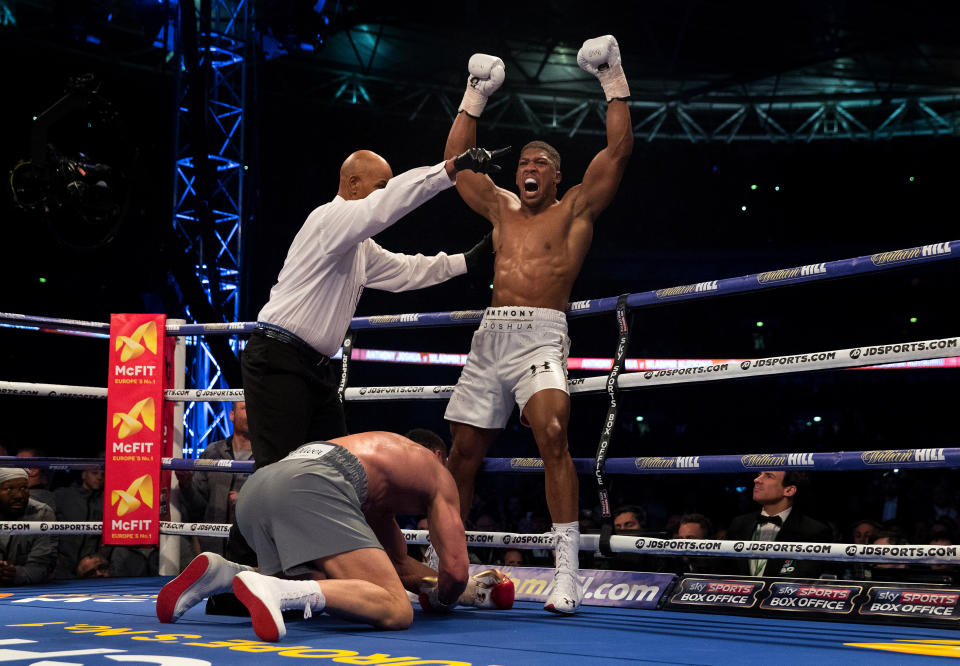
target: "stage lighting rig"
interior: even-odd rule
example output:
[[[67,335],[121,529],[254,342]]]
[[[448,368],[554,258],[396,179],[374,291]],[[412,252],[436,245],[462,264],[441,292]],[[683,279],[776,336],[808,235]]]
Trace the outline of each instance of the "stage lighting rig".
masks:
[[[31,129],[29,158],[19,161],[10,172],[10,184],[14,201],[20,209],[47,222],[58,240],[69,246],[81,249],[93,249],[107,243],[113,238],[125,218],[130,189],[125,173],[105,161],[105,155],[128,163],[129,146],[123,147],[124,140],[118,126],[119,115],[114,106],[99,94],[99,84],[92,75],[86,74],[69,79],[64,96],[35,118]]]

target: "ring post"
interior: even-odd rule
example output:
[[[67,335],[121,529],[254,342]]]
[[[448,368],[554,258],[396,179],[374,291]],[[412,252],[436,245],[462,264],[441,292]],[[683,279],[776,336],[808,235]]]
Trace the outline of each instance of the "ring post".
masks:
[[[161,534],[159,546],[159,564],[158,573],[162,576],[180,574],[181,547],[185,544],[183,536],[167,534]],[[184,429],[183,418],[185,402],[177,401],[173,403],[172,434],[172,450],[164,453],[175,459],[183,458]],[[173,356],[173,388],[180,389],[185,388],[186,341],[183,336],[177,336]],[[175,474],[171,472],[169,491],[169,521],[179,523],[183,520],[180,511],[181,501],[178,480]],[[186,319],[167,320],[169,324],[186,324]]]

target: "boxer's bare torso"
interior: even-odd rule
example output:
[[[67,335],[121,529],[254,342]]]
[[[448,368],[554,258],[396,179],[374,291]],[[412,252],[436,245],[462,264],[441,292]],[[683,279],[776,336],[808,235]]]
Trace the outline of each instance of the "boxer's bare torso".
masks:
[[[457,174],[457,188],[463,199],[474,211],[487,219],[494,227],[493,240],[496,253],[492,305],[527,305],[565,311],[574,282],[581,268],[592,240],[594,221],[613,199],[632,149],[632,135],[627,105],[618,101],[608,109],[608,146],[594,157],[584,175],[583,182],[571,187],[559,201],[556,192],[561,181],[560,158],[556,151],[541,142],[532,142],[521,151],[515,175],[516,192],[498,187],[488,176],[464,171]],[[459,150],[476,144],[476,119],[459,113],[448,137],[446,155],[454,155]]]
[[[367,497],[361,508],[368,523],[393,561],[405,585],[418,586],[424,573],[418,570],[410,574],[405,540],[395,519],[396,515],[427,514],[431,542],[439,557],[441,588],[454,589],[456,580],[465,581],[468,563],[464,528],[460,517],[458,492],[453,478],[432,451],[399,435],[387,432],[373,431],[329,440],[349,450],[362,463],[367,479]],[[444,598],[455,598],[463,588],[459,588]]]
[[[575,280],[580,270],[592,240],[593,225],[591,220],[576,216],[574,203],[580,188],[576,186],[562,199],[535,211],[525,207],[516,194],[505,190],[498,191],[500,201],[497,218],[494,222],[495,274],[491,305],[524,305],[565,310]]]
[[[362,507],[365,513],[421,514],[426,513],[429,505],[438,494],[441,498],[446,485],[442,466],[437,458],[431,451],[391,432],[374,431],[345,436],[330,441],[335,444],[342,446],[356,456],[363,466],[367,477],[367,498]],[[454,491],[452,502],[457,499]]]

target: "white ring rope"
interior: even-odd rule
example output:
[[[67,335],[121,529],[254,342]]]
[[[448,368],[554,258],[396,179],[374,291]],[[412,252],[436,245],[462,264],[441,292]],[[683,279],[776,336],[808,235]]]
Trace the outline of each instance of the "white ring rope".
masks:
[[[102,522],[86,521],[55,522],[41,521],[2,521],[0,525],[0,534],[21,535],[75,535],[98,534],[102,533]],[[185,536],[193,536],[228,537],[231,525],[227,524],[199,523],[180,523],[165,521],[160,521],[160,533],[165,534]]]
[[[629,389],[660,385],[736,379],[748,377],[851,368],[885,363],[918,361],[955,356],[960,346],[960,337],[946,338],[853,348],[712,364],[683,368],[626,373],[619,376],[617,382],[619,389]],[[454,387],[450,385],[424,386],[363,387],[347,388],[344,400],[353,401],[435,399],[449,399]],[[106,388],[0,381],[0,395],[25,395],[42,397],[106,398]],[[166,389],[165,399],[176,402],[210,402],[243,400],[243,389]],[[568,385],[571,394],[600,392],[606,389],[606,375],[569,380]]]
[[[649,555],[736,557],[748,557],[752,559],[802,559],[855,562],[915,563],[960,563],[960,546],[905,545],[864,545],[831,543],[713,540],[689,540],[613,535],[610,544],[613,552]],[[467,544],[472,547],[505,548],[527,550],[552,548],[552,537],[551,533],[537,534],[518,534],[498,532],[467,532]],[[429,533],[424,530],[403,530],[407,543],[413,545],[429,545]],[[600,534],[581,534],[581,550],[598,551]]]
[[[107,389],[98,387],[73,386],[68,385],[39,383],[0,381],[0,395],[30,396],[41,397],[64,397],[90,399],[107,399]]]
[[[960,547],[925,545],[864,545],[833,543],[713,540],[689,540],[613,535],[611,539],[611,548],[614,552],[647,555],[733,557],[748,557],[752,559],[805,559],[830,561],[926,564],[960,564]],[[465,533],[467,545],[471,547],[529,550],[552,549],[552,535],[470,531]],[[0,534],[27,535],[51,535],[98,534],[102,532],[102,522],[80,522],[0,521]],[[195,523],[181,523],[160,521],[160,533],[169,535],[188,536],[228,537],[231,525],[227,524]],[[429,545],[429,532],[424,530],[403,530],[407,545]],[[581,550],[598,551],[600,534],[582,534]]]

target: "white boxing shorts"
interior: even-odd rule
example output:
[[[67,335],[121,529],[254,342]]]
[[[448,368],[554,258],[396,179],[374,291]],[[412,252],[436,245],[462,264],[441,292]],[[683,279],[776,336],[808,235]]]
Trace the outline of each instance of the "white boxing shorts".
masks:
[[[524,306],[492,306],[487,308],[479,327],[473,336],[468,359],[448,404],[444,417],[448,421],[467,424],[486,429],[502,429],[508,421],[515,400],[520,409],[521,421],[525,405],[534,394],[545,389],[558,389],[567,393],[567,360],[570,346],[565,313],[557,310]]]

